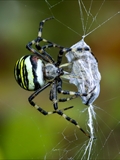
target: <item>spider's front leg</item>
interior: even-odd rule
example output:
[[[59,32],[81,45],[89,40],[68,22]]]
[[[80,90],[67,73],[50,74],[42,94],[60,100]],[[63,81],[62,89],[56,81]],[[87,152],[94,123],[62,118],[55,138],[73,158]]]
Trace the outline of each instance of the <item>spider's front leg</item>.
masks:
[[[49,61],[49,63],[54,63],[54,61],[50,55],[44,50],[47,48],[53,47],[57,47],[61,49],[65,48],[52,42],[43,38],[42,37],[42,33],[43,27],[45,22],[49,20],[54,19],[54,17],[50,17],[48,18],[47,18],[41,21],[39,25],[38,36],[35,43],[35,46],[39,52],[45,56]],[[40,42],[42,42],[49,43],[47,45],[41,46],[40,47]]]
[[[57,66],[59,66],[61,64],[63,55],[64,54],[68,52],[72,52],[70,51],[75,52],[79,52],[77,51],[82,52],[83,50],[88,51],[89,51],[89,48],[88,47],[84,48],[79,48],[81,47],[77,48],[62,48],[59,52],[57,59],[56,67]]]
[[[71,97],[65,98],[63,98],[59,99],[59,102],[63,102],[71,100],[81,96],[87,96],[87,94],[86,93],[82,94],[81,94],[78,92],[71,91],[65,90],[62,89],[62,81],[59,77],[57,87],[57,92],[61,94],[67,95],[71,95]]]

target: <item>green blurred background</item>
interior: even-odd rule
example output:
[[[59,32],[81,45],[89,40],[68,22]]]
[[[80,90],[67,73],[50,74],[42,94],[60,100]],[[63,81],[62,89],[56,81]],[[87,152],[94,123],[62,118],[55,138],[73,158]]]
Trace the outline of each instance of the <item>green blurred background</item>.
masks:
[[[82,157],[78,153],[80,148],[84,143],[87,138],[71,124],[58,115],[53,115],[45,117],[39,113],[33,108],[30,105],[27,100],[31,93],[24,90],[18,86],[14,79],[14,65],[17,59],[26,54],[30,54],[25,47],[28,42],[36,38],[38,30],[38,26],[40,21],[53,15],[57,18],[46,23],[43,32],[43,37],[49,40],[67,47],[69,47],[80,40],[83,33],[81,23],[78,3],[76,0],[66,1],[48,1],[53,7],[49,9],[50,6],[44,1],[22,1],[0,1],[0,61],[0,90],[1,88],[0,97],[0,159],[42,159],[46,157],[46,159],[57,159],[63,157],[65,159],[71,156],[78,160]],[[120,103],[120,85],[119,81],[120,75],[120,16],[118,13],[116,16],[89,35],[85,40],[87,44],[91,47],[94,54],[97,58],[99,63],[99,69],[102,76],[101,87],[101,91],[100,95],[94,104],[99,108],[95,110],[97,119],[95,123],[96,137],[95,148],[92,152],[93,157],[97,159],[106,159],[110,157],[115,159],[119,159],[120,146],[119,142],[120,124],[119,126],[120,115],[119,111]],[[86,125],[87,121],[87,112],[81,112],[87,107],[82,104],[80,98],[69,102],[59,104],[59,108],[63,108],[72,105],[76,106],[74,108],[66,112],[66,114],[76,119],[83,128],[87,129]],[[95,22],[90,30],[93,29],[119,11],[120,11],[120,1],[116,1],[105,1],[97,17]],[[49,88],[41,93],[35,100],[40,106],[49,111],[53,110],[52,104],[49,100]],[[94,16],[99,9],[102,1],[93,1],[93,4],[91,8],[91,12]],[[55,59],[58,52],[58,49],[49,49],[48,51]],[[76,90],[75,86],[64,83],[63,87],[66,89]],[[88,1],[84,1],[87,10],[89,8],[91,0]],[[90,18],[87,28],[89,28],[92,19]],[[86,20],[85,11],[84,13],[84,19]],[[62,63],[66,62],[65,57]],[[65,149],[69,151],[65,153]]]

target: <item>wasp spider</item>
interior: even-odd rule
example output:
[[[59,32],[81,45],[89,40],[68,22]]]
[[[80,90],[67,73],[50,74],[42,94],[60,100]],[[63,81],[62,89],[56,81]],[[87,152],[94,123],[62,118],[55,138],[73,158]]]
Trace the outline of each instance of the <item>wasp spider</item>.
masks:
[[[90,138],[90,135],[83,130],[76,121],[65,114],[62,112],[68,109],[73,108],[73,106],[68,107],[60,110],[58,108],[58,102],[64,102],[70,100],[79,96],[86,96],[86,94],[82,94],[82,95],[78,92],[69,91],[65,90],[62,89],[62,83],[61,76],[65,74],[64,68],[62,67],[66,65],[60,65],[61,63],[63,54],[68,52],[71,51],[78,51],[82,49],[80,48],[73,49],[69,48],[65,48],[57,44],[51,42],[43,38],[42,37],[42,32],[43,26],[45,22],[53,18],[54,17],[50,17],[40,22],[38,34],[38,37],[34,40],[33,40],[26,45],[26,48],[34,54],[24,56],[17,61],[15,66],[14,71],[15,78],[19,85],[23,88],[29,91],[35,91],[28,99],[30,104],[34,107],[41,113],[44,115],[48,115],[56,113],[63,117],[64,118],[68,121],[72,123],[83,132],[86,136]],[[49,98],[53,103],[54,111],[48,112],[36,104],[33,100],[37,95],[49,86],[51,86],[50,94]],[[60,49],[56,62],[45,50],[46,48],[50,48],[51,47],[56,47]],[[57,97],[57,93],[60,93],[66,95],[71,95],[71,97],[58,99]],[[40,45],[41,40],[42,41],[47,43],[47,45],[41,46]],[[32,48],[32,45],[35,45],[36,49]]]

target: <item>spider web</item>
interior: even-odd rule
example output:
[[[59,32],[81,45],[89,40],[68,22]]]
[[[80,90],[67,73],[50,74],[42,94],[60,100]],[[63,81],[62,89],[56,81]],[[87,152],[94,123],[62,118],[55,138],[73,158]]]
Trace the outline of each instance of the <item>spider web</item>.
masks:
[[[119,128],[120,128],[119,103],[120,94],[119,79],[119,69],[120,65],[119,60],[119,46],[120,38],[119,34],[120,22],[119,18],[120,5],[120,1],[110,1],[104,0],[98,1],[94,0],[86,1],[81,0],[71,1],[60,0],[54,1],[47,0],[45,1],[0,1],[1,23],[0,29],[1,33],[0,43],[1,45],[1,76],[0,117],[0,142],[0,159],[63,159],[67,159],[71,160],[76,159],[120,159]],[[39,21],[51,16],[54,16],[55,20],[51,20],[44,25],[43,33],[43,37],[49,40],[67,47],[69,47],[76,43],[84,37],[85,42],[90,46],[95,56],[98,60],[99,68],[102,76],[101,85],[101,90],[100,95],[91,107],[95,110],[89,111],[87,106],[83,105],[80,99],[76,99],[65,103],[59,103],[59,108],[64,108],[73,105],[74,108],[64,112],[66,114],[75,119],[85,131],[90,132],[90,129],[88,123],[93,125],[94,132],[96,139],[93,141],[90,140],[73,125],[58,115],[53,115],[45,117],[30,106],[27,100],[31,93],[19,88],[14,79],[13,74],[13,66],[19,57],[30,53],[25,49],[25,45],[31,40],[36,38],[37,34]],[[35,100],[40,106],[49,111],[53,110],[52,104],[49,100],[49,88],[41,93]],[[74,85],[63,82],[63,88],[75,91],[78,90]],[[49,49],[48,52],[56,59],[58,51],[57,49]],[[63,63],[66,63],[66,59],[64,56]],[[88,119],[91,117],[92,112],[92,119]]]

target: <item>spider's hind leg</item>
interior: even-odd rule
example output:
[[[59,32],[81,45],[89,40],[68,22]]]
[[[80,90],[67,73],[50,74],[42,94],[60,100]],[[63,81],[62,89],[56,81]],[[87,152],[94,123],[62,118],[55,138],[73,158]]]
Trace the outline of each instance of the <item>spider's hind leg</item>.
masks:
[[[88,137],[91,138],[89,134],[84,131],[76,121],[65,114],[60,110],[58,110],[57,113],[58,114],[62,116],[63,118],[72,123],[80,130]]]
[[[57,110],[51,111],[48,112],[43,109],[34,102],[33,99],[41,92],[49,86],[50,86],[51,83],[47,83],[44,87],[39,89],[32,94],[28,99],[30,104],[35,108],[41,113],[44,115],[48,115],[53,114],[59,112]],[[71,107],[67,107],[60,110],[62,111],[65,111],[69,109],[73,108],[73,106],[69,106]]]

